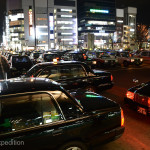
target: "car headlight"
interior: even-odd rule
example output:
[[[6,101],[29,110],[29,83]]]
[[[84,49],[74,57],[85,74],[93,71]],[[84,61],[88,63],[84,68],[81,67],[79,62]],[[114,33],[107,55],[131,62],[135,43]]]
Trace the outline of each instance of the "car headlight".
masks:
[[[105,63],[109,62],[107,61],[109,60],[105,60]]]
[[[92,64],[96,64],[96,61],[92,61]]]
[[[143,61],[143,58],[140,58],[140,61]]]
[[[131,62],[134,62],[134,59],[131,59]]]

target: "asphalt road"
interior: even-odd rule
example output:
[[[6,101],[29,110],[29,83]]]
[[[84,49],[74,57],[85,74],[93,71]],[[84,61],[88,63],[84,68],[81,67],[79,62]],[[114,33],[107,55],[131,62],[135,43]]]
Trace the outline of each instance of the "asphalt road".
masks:
[[[94,148],[94,150],[150,150],[150,116],[145,116],[136,112],[136,111],[131,108],[126,104],[124,104],[124,98],[127,89],[137,84],[133,83],[133,79],[139,80],[138,84],[149,81],[150,79],[150,64],[143,64],[143,65],[139,67],[133,66],[126,68],[120,67],[122,68],[105,69],[107,70],[113,74],[114,80],[114,87],[111,89],[103,92],[99,92],[102,93],[100,94],[107,97],[119,103],[123,109],[125,118],[125,131],[121,138],[117,140],[107,144]]]

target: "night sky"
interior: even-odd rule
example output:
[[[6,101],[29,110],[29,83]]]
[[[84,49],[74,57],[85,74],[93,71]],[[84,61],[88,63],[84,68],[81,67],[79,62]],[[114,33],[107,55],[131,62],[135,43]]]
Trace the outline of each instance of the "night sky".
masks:
[[[142,23],[148,25],[150,25],[150,0],[116,0],[116,7],[119,8],[124,8],[128,6],[135,7],[137,7],[138,14],[137,15],[137,23]],[[6,7],[5,4],[6,0],[0,0],[0,43],[1,43],[2,27],[3,23],[4,13]]]

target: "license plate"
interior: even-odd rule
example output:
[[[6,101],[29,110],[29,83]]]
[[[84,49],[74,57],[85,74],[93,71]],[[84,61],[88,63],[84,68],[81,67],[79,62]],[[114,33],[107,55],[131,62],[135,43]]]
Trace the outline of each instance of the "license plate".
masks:
[[[147,115],[147,110],[146,109],[141,107],[137,107],[137,112],[138,112],[144,115]]]

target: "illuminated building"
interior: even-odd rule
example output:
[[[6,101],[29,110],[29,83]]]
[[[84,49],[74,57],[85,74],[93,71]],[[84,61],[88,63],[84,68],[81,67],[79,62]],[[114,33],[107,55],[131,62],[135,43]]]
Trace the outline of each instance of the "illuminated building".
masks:
[[[83,46],[84,48],[93,49],[94,47],[101,48],[112,48],[112,44],[111,44],[113,36],[114,31],[115,33],[116,14],[116,9],[115,0],[78,0],[78,26],[79,36],[80,46]]]
[[[132,37],[133,37],[136,30],[136,20],[137,8],[133,7],[128,7],[124,9],[116,9],[116,30],[115,34],[116,36],[114,42],[115,40],[115,44],[114,48],[117,49],[123,48],[124,49],[134,49],[135,45],[133,41],[132,42]]]
[[[71,0],[73,1],[67,0],[12,0],[7,0],[7,17],[9,21],[9,27],[7,27],[7,33],[10,32],[7,35],[9,48],[16,49],[14,50],[19,50],[44,49],[76,49],[78,44],[77,21],[76,0]],[[5,34],[6,36],[6,32],[5,30]]]

